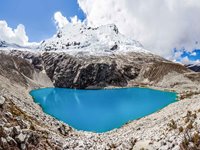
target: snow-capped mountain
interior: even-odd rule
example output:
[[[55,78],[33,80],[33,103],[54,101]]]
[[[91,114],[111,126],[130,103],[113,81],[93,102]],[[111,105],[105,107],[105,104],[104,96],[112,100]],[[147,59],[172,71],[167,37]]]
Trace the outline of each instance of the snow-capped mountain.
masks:
[[[21,48],[21,46],[17,45],[18,44],[9,43],[5,41],[1,41],[0,39],[0,47],[3,48],[9,47],[10,48]]]
[[[111,86],[124,87],[137,84],[144,81],[145,82],[157,85],[159,83],[163,83],[164,76],[175,72],[178,74],[182,74],[186,72],[190,72],[190,70],[181,65],[169,61],[144,49],[140,43],[125,36],[120,33],[115,25],[106,25],[96,28],[92,28],[82,24],[69,24],[64,28],[60,29],[56,35],[50,39],[43,41],[40,45],[38,51],[27,49],[28,51],[25,51],[26,49],[14,49],[8,52],[8,55],[28,60],[38,72],[44,72],[50,79],[55,87],[78,88],[84,89],[85,88],[103,88]],[[175,83],[171,79],[170,85]],[[167,84],[170,82],[166,80]],[[174,77],[174,74],[170,75]]]
[[[78,54],[99,55],[104,55],[108,54],[132,51],[135,52],[147,52],[149,51],[143,49],[141,44],[139,42],[126,37],[119,32],[117,27],[114,25],[106,25],[95,28],[89,27],[83,24],[78,23],[80,24],[69,24],[65,27],[59,30],[58,32],[53,38],[43,41],[41,45],[41,49],[44,51],[64,51],[71,54]]]
[[[191,70],[195,71],[196,72],[200,72],[200,63],[196,64],[190,64],[185,66]]]
[[[15,49],[24,51],[25,49],[25,51],[30,50],[37,50],[38,49],[40,44],[38,43],[29,43],[29,45],[24,46],[13,43],[10,43],[6,41],[0,40],[0,49],[3,50],[15,50]]]

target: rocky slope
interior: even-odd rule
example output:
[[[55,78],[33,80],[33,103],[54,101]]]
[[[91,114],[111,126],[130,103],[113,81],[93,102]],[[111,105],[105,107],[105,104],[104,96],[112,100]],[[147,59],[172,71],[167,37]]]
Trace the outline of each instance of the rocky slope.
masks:
[[[16,48],[10,50],[9,47],[0,52],[0,149],[85,149],[139,149],[143,148],[152,149],[176,149],[192,147],[196,146],[193,139],[185,138],[185,135],[191,134],[191,137],[196,137],[197,144],[199,141],[198,137],[194,134],[199,132],[200,126],[199,119],[200,115],[199,111],[200,101],[200,74],[193,72],[182,65],[171,62],[149,52],[143,49],[139,43],[133,40],[130,40],[121,35],[115,26],[106,26],[94,29],[80,25],[74,27],[70,26],[60,31],[54,38],[44,41],[40,47],[40,51],[34,51],[27,49],[19,50]],[[34,103],[29,94],[31,90],[36,88],[54,86],[59,87],[82,88],[108,88],[115,87],[144,86],[161,90],[177,91],[180,96],[181,101],[170,105],[158,112],[149,116],[131,122],[121,128],[106,133],[100,134],[78,131],[44,113],[38,105]]]

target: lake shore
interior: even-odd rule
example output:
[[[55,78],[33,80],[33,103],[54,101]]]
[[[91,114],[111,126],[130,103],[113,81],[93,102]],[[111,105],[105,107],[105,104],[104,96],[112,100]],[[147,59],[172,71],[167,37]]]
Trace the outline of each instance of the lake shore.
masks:
[[[114,145],[119,148],[126,149],[133,146],[136,150],[138,147],[142,147],[150,149],[161,148],[166,149],[164,148],[169,147],[175,144],[178,150],[177,144],[178,146],[181,142],[183,137],[183,133],[179,133],[178,129],[170,130],[168,125],[172,119],[180,126],[185,126],[184,119],[188,111],[196,112],[199,108],[200,104],[200,95],[192,95],[191,97],[185,98],[178,102],[170,105],[160,111],[146,117],[130,122],[119,129],[112,130],[112,131],[100,134],[96,134],[94,133],[77,131],[65,124],[59,121],[44,113],[40,107],[34,103],[28,92],[32,89],[27,89],[20,86],[16,84],[11,85],[10,81],[6,79],[1,77],[1,95],[8,99],[12,102],[12,105],[14,105],[23,111],[26,115],[30,116],[35,120],[36,132],[41,129],[44,130],[48,129],[49,137],[51,137],[54,142],[57,141],[64,147],[76,147],[90,149],[103,149],[114,146]],[[178,89],[182,94],[185,90]],[[63,126],[63,131],[57,129]],[[155,87],[160,90],[166,90],[165,88],[159,89],[159,87]],[[200,113],[197,113],[198,118],[200,117]],[[65,130],[68,133],[65,136]],[[137,139],[136,143],[133,142]],[[198,125],[199,126],[198,119],[197,121]]]

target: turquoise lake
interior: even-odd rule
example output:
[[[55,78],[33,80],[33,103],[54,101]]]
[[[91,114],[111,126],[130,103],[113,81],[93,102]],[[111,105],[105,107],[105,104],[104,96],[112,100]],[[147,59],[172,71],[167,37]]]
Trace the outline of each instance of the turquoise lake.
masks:
[[[176,101],[177,96],[176,93],[170,92],[166,92],[144,88],[128,88],[120,89],[98,90],[78,90],[74,89],[54,88],[46,88],[42,89],[34,90],[30,92],[35,102],[39,104],[42,108],[44,112],[68,124],[74,128],[78,130],[90,131],[100,133],[108,131],[122,126],[126,123],[130,121],[135,120],[153,113]]]

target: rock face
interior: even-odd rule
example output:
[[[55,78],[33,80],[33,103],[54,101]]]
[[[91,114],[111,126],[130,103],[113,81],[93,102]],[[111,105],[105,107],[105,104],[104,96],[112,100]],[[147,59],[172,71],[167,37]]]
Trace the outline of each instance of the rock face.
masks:
[[[1,59],[0,68],[0,75],[7,77],[11,82],[16,83],[20,83],[24,85],[22,86],[27,86],[27,82],[26,77],[30,78],[31,80],[33,77],[34,69],[32,65],[29,63],[28,62],[16,57],[11,57],[8,55],[4,54],[0,54],[0,61]]]
[[[123,87],[127,86],[129,81],[135,79],[139,76],[142,66],[149,62],[156,61],[161,61],[162,59],[158,57],[151,57],[150,55],[134,53],[129,53],[129,55],[104,56],[100,57],[96,56],[81,57],[77,57],[63,53],[44,53],[42,57],[44,61],[44,67],[46,71],[48,76],[52,79],[53,82],[56,87],[81,88],[91,88],[89,87],[98,88],[103,88],[109,86],[114,86]]]
[[[106,56],[98,57],[94,56],[85,58],[86,57],[76,57],[64,54],[65,53],[44,53],[43,58],[47,75],[51,78],[53,82],[56,87],[81,88],[102,88],[110,86],[122,87],[126,87],[131,80],[136,82],[141,78],[145,79],[149,79],[150,81],[157,82],[163,78],[167,73],[174,71],[180,73],[189,72],[186,68],[180,65],[169,62],[160,57],[150,54],[140,53],[136,53],[132,52],[134,53],[129,53],[125,55]]]
[[[13,50],[15,51],[10,51],[5,53],[4,51],[0,51],[0,61],[1,59],[0,68],[0,75],[5,77],[11,81],[12,83],[16,83],[20,84],[24,87],[36,86],[39,84],[41,85],[39,86],[44,86],[48,87],[49,86],[53,86],[52,82],[51,81],[44,71],[41,56],[40,54],[30,53],[32,52],[19,51]]]
[[[76,88],[84,89],[87,88],[104,88],[113,86],[116,87],[124,87],[137,85],[141,85],[144,81],[155,86],[161,82],[164,77],[170,73],[175,72],[178,74],[190,73],[191,71],[183,66],[179,64],[173,63],[161,57],[154,55],[150,53],[128,52],[124,54],[115,54],[111,55],[99,56],[90,55],[84,56],[68,54],[64,52],[46,52],[34,53],[30,52],[10,51],[9,55],[27,60],[27,62],[31,63],[32,69],[28,70],[35,70],[38,72],[45,72],[55,87]],[[26,72],[27,76],[31,78],[31,73]]]

